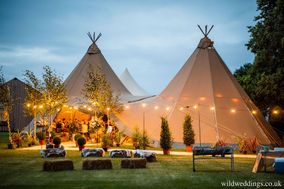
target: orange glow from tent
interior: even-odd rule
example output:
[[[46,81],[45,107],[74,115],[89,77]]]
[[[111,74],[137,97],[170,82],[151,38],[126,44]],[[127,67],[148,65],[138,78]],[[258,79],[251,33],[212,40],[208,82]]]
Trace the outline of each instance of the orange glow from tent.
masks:
[[[240,101],[239,100],[238,98],[232,98],[232,101],[236,103]]]
[[[207,98],[205,97],[200,97],[200,100],[203,101]]]
[[[221,98],[222,96],[223,98],[223,95],[219,93],[217,93],[216,96],[217,97]]]
[[[278,115],[279,113],[279,111],[277,110],[273,110],[273,114]]]

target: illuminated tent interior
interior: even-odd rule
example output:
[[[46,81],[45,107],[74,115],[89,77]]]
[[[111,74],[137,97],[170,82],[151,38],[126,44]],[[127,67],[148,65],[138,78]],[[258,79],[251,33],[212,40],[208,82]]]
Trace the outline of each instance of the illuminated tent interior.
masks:
[[[118,116],[120,125],[131,130],[138,126],[142,130],[145,128],[149,136],[157,146],[160,136],[160,126],[161,122],[160,117],[165,115],[168,119],[170,128],[176,146],[183,143],[183,123],[186,113],[190,113],[195,134],[195,139],[196,143],[216,143],[220,138],[227,143],[237,143],[237,137],[257,138],[258,142],[262,144],[280,144],[280,139],[271,126],[267,123],[259,110],[254,104],[231,73],[217,52],[208,36],[213,26],[208,31],[205,27],[205,32],[200,28],[204,35],[194,52],[164,90],[157,96],[140,101],[126,104],[127,109]]]

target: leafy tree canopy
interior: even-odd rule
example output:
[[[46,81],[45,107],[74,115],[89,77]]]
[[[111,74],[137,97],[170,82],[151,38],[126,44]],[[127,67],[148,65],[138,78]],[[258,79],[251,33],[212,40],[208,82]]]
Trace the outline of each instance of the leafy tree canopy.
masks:
[[[96,71],[90,71],[86,80],[84,84],[84,88],[82,92],[83,94],[89,102],[96,105],[100,112],[101,112],[107,113],[107,109],[108,107],[110,111],[114,113],[118,113],[122,111],[123,110],[122,105],[119,100],[119,96],[114,94],[111,88],[110,84],[107,80],[105,76],[102,72],[100,67],[96,67],[98,68],[94,70]]]
[[[244,65],[235,71],[235,76],[245,90],[260,109],[265,112],[270,109],[271,110],[277,106],[281,106],[284,108],[284,50],[284,0],[257,0],[259,15],[255,17],[256,25],[248,27],[251,37],[247,45],[248,49],[255,54],[255,59],[253,63]]]

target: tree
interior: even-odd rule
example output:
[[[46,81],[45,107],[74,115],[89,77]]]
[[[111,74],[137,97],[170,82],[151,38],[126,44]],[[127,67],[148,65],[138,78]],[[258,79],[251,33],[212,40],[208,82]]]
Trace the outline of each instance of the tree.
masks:
[[[161,126],[160,141],[160,145],[163,150],[170,150],[172,146],[172,141],[171,134],[170,132],[168,123],[167,118],[163,117],[161,117]]]
[[[52,121],[51,118],[53,114],[67,102],[66,90],[65,89],[62,77],[58,76],[57,73],[48,66],[43,67],[44,72],[42,76],[42,80],[36,76],[32,71],[26,70],[25,74],[24,74],[28,87],[26,87],[27,95],[26,100],[26,107],[34,116],[34,135],[36,135],[36,121],[37,113],[41,113],[44,116],[48,116],[48,125],[49,127]]]
[[[10,113],[12,109],[12,100],[10,90],[5,80],[4,75],[2,72],[2,65],[0,68],[0,107],[1,119],[7,122],[9,135],[9,144],[12,144],[12,136],[10,122]]]
[[[141,133],[138,127],[136,127],[135,126],[134,131],[132,134],[132,139],[133,145],[135,148],[136,149],[140,149],[141,146],[144,151],[149,144],[150,144],[148,135],[146,129],[145,131]]]
[[[36,77],[34,73],[32,71],[26,70],[24,74],[25,78],[25,82],[27,83],[26,89],[27,95],[25,99],[25,108],[29,114],[33,115],[34,119],[33,118],[34,123],[33,124],[34,126],[33,131],[34,129],[33,137],[34,135],[34,139],[36,139],[37,115],[42,106],[42,96],[41,92],[43,87],[43,85],[40,79]]]
[[[277,105],[283,108],[284,100],[284,84],[283,80],[284,76],[284,31],[284,0],[258,0],[257,3],[260,14],[255,17],[256,25],[248,27],[251,37],[247,45],[248,49],[255,54],[255,61],[251,64],[246,64],[239,69],[234,74],[247,93],[261,110],[267,115],[270,113],[266,110],[273,110]]]
[[[94,71],[90,71],[86,80],[84,84],[84,88],[82,92],[83,94],[89,102],[91,104],[95,104],[96,108],[98,108],[99,111],[104,113],[105,114],[109,113],[107,112],[109,111],[113,113],[118,113],[122,111],[123,107],[119,100],[119,96],[114,94],[111,88],[110,84],[107,80],[105,76],[101,71],[101,67],[96,67],[98,68]]]
[[[195,134],[192,128],[192,122],[191,117],[188,113],[185,117],[183,125],[183,138],[184,144],[189,146],[195,143],[195,138],[194,140]]]
[[[64,105],[67,101],[66,89],[65,88],[62,77],[58,76],[57,73],[48,66],[44,66],[43,68],[44,72],[42,78],[43,76],[43,86],[42,91],[43,99],[43,103],[46,107],[44,109],[49,119],[48,122],[48,126],[50,126],[52,121],[51,119],[53,114]]]

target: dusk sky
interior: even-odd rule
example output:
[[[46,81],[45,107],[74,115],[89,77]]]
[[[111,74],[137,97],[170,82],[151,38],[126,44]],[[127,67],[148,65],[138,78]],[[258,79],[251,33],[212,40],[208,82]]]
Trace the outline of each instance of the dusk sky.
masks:
[[[157,94],[163,90],[193,52],[203,35],[196,25],[215,25],[209,36],[214,42],[214,46],[232,72],[243,64],[254,60],[254,55],[249,52],[245,45],[249,39],[247,26],[254,25],[253,19],[257,14],[255,0],[206,0],[200,1],[196,0],[174,1],[151,0],[147,1],[108,0],[104,1],[86,0],[77,1],[73,0],[52,0],[47,1],[29,0],[0,0],[0,67],[2,64],[6,80],[16,77],[23,79],[23,72],[27,69],[41,75],[43,65],[49,65],[58,72],[65,79],[71,72],[86,52],[91,42],[85,33],[90,32],[102,33],[102,37],[98,40],[97,44],[108,62],[118,76],[122,74],[123,70],[127,67],[132,75],[141,86],[152,94]]]

